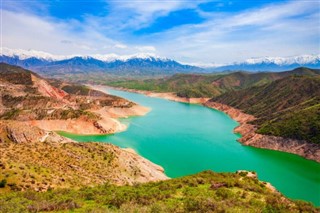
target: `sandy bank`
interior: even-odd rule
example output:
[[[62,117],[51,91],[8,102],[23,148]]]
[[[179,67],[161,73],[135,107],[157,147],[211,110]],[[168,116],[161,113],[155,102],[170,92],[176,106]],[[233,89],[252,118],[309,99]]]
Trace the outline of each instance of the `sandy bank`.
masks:
[[[84,134],[82,135],[91,134],[112,134],[118,132],[125,131],[127,127],[126,125],[119,122],[116,118],[125,118],[131,116],[140,116],[144,115],[150,111],[150,109],[139,105],[135,105],[129,108],[109,107],[104,107],[100,109],[96,110],[89,110],[99,115],[100,115],[101,119],[97,121],[89,121],[81,119],[57,120],[33,120],[25,122],[29,125],[36,126],[42,129],[49,131],[63,131],[72,133],[77,134]]]
[[[117,119],[120,118],[126,118],[130,116],[142,116],[148,113],[151,109],[135,104],[130,107],[113,107],[109,106],[96,109],[87,110],[100,116],[102,118],[97,121],[90,121],[80,118],[76,119],[60,120],[36,120],[26,121],[26,124],[29,125],[35,126],[48,131],[63,131],[76,134],[89,135],[108,134],[112,134],[118,132],[125,131],[127,127],[125,124],[120,123]],[[97,89],[102,90],[98,86]]]
[[[72,133],[76,134],[80,134],[84,135],[89,134],[111,134],[117,132],[124,131],[127,127],[123,124],[122,124],[117,120],[113,118],[110,118],[106,117],[96,122],[85,121],[80,119],[66,120],[37,120],[27,121],[26,124],[38,127],[47,131],[63,131]]]

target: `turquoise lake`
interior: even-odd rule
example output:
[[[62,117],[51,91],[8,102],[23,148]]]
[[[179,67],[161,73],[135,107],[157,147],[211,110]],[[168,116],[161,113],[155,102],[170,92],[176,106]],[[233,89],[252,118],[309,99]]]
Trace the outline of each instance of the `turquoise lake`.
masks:
[[[166,100],[158,98],[153,98],[138,94],[127,92],[108,89],[105,92],[122,97],[152,109],[147,115],[138,117],[132,117],[125,119],[121,119],[121,122],[128,125],[128,129],[123,132],[112,135],[104,136],[84,136],[62,133],[61,134],[78,141],[84,142],[91,141],[108,142],[121,147],[127,147],[132,148],[139,154],[164,168],[167,175],[172,178],[196,173],[205,170],[212,170],[218,172],[234,172],[237,170],[249,170],[256,171],[260,180],[269,182],[273,185],[282,193],[289,198],[307,200],[320,207],[320,164],[292,154],[243,146],[237,140],[240,136],[233,133],[233,129],[239,124],[226,115],[225,113],[198,105],[181,103]]]

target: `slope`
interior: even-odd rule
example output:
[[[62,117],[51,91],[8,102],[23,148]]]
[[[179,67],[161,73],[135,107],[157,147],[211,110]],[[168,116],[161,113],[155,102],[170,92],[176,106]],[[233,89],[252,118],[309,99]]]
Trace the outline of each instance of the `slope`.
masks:
[[[291,201],[272,189],[269,184],[259,181],[254,173],[242,171],[235,174],[229,173],[215,173],[210,171],[206,171],[198,174],[181,178],[157,182],[153,183],[139,184],[132,186],[116,186],[108,184],[96,187],[89,187],[78,190],[55,190],[43,193],[28,192],[20,193],[0,195],[0,211],[5,212],[42,212],[46,211],[55,212],[64,212],[68,211],[77,212],[183,212],[246,212],[306,212],[310,213],[320,211],[310,204],[302,201]]]
[[[256,119],[253,123],[258,126],[258,133],[296,139],[316,143],[320,143],[320,76],[315,76],[311,77],[298,75],[284,78],[262,86],[252,87],[238,91],[229,92],[214,98],[211,101],[219,102],[242,110],[246,113],[254,115]]]
[[[130,151],[126,151],[112,145],[91,143],[80,144],[58,135],[53,131],[60,130],[75,132],[81,134],[103,134],[117,132],[122,125],[115,118],[119,116],[138,115],[136,110],[140,106],[127,100],[90,89],[84,86],[60,82],[56,82],[62,89],[53,86],[45,79],[32,72],[18,67],[0,63],[0,151],[1,155],[0,164],[0,179],[4,187],[0,188],[0,193],[12,190],[29,190],[44,191],[54,188],[63,188],[102,184],[108,182],[115,184],[132,184],[136,182],[146,182],[152,180],[167,179],[162,168]],[[114,113],[115,109],[123,113],[118,115]]]

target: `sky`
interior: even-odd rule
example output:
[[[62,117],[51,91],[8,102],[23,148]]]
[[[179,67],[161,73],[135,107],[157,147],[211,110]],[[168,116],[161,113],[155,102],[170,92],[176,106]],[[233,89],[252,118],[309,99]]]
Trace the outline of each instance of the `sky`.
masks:
[[[244,60],[250,58],[269,56],[274,57],[286,57],[307,54],[320,54],[320,0],[290,0],[286,1],[276,0],[163,0],[1,0],[1,47],[16,49],[33,49],[59,55],[66,55],[115,54],[124,55],[140,53],[148,53],[190,64],[199,65],[225,64]]]

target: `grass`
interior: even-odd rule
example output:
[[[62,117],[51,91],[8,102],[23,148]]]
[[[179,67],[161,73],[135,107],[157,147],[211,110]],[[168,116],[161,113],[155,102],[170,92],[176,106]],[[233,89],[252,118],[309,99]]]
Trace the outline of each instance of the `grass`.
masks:
[[[282,195],[267,188],[264,183],[255,178],[244,177],[239,174],[227,173],[215,173],[211,171],[206,171],[195,175],[164,181],[141,184],[137,184],[133,186],[118,186],[107,184],[94,187],[87,187],[76,190],[74,189],[62,189],[39,193],[33,191],[19,192],[13,192],[0,195],[0,212],[43,212],[47,211],[62,212],[171,212],[315,212],[320,211],[308,203],[301,201],[293,201],[283,197]],[[219,187],[212,187],[216,183],[223,183],[226,185]]]

